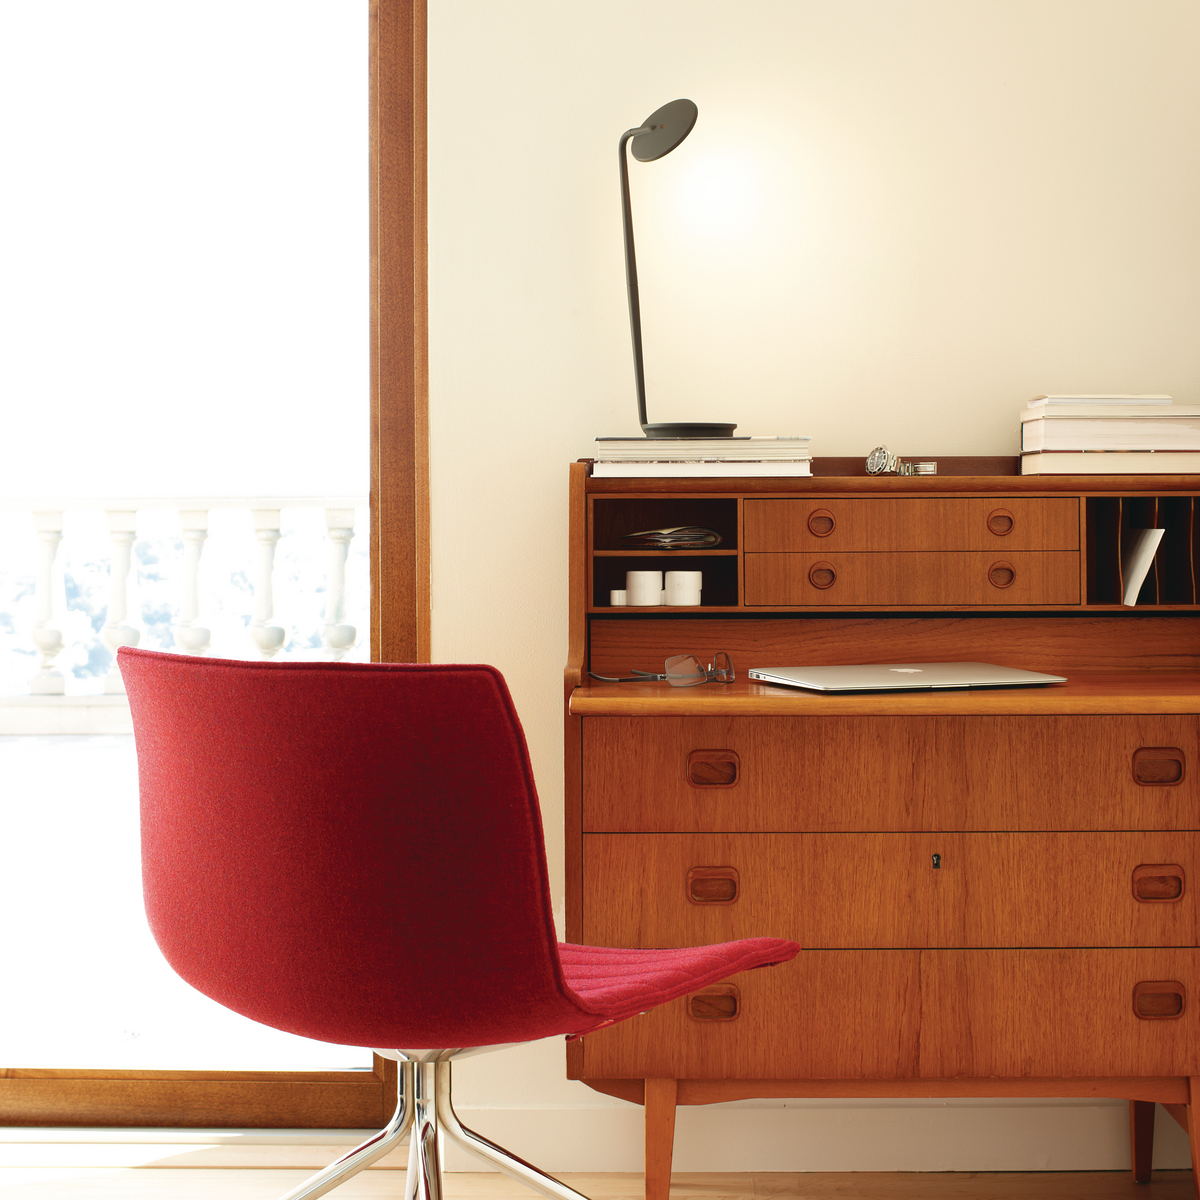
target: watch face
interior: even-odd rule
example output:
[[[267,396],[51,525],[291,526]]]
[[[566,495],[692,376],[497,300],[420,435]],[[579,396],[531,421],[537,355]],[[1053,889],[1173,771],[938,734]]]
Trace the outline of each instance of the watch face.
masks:
[[[866,469],[868,473],[873,474],[881,473],[887,469],[889,453],[886,447],[880,446],[871,451],[866,460]]]

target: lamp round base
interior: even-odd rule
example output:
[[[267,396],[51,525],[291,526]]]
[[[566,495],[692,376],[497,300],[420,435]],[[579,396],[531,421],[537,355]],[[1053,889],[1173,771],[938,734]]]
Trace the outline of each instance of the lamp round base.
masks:
[[[642,425],[642,429],[647,438],[713,438],[732,437],[737,424],[715,423],[654,423]]]

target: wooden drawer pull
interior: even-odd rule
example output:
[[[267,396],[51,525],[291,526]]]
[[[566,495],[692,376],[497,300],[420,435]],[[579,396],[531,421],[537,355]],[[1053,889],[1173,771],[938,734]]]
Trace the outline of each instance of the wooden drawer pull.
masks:
[[[1013,531],[1015,524],[1015,518],[1011,511],[1003,508],[998,508],[989,513],[986,523],[988,530],[996,536],[1005,536]]]
[[[810,514],[807,521],[808,530],[815,536],[822,538],[828,536],[833,533],[836,527],[836,520],[833,513],[825,509],[817,509]]]
[[[730,905],[737,901],[740,888],[739,872],[733,867],[695,867],[687,873],[687,892],[689,901],[696,904],[709,905]]]
[[[1011,563],[1003,561],[999,561],[992,564],[988,571],[988,580],[996,588],[1003,589],[1012,585],[1016,576],[1015,570]]]
[[[735,984],[717,984],[688,996],[687,1002],[688,1014],[694,1021],[730,1021],[736,1019],[740,1011],[740,990]]]
[[[822,590],[830,588],[836,581],[836,571],[832,564],[822,561],[812,564],[808,574],[809,582],[816,588]]]
[[[1174,902],[1181,899],[1185,890],[1185,877],[1183,867],[1173,864],[1143,864],[1134,869],[1132,877],[1132,887],[1134,896],[1139,902],[1154,903]]]
[[[1135,751],[1133,757],[1133,776],[1136,783],[1145,786],[1173,786],[1183,781],[1185,770],[1185,757],[1182,749],[1163,747],[1144,747]]]
[[[728,788],[736,785],[740,777],[740,759],[736,752],[729,750],[695,750],[690,753],[687,760],[687,778],[690,785],[699,788]]]
[[[1135,1015],[1144,1020],[1153,1020],[1176,1019],[1182,1016],[1186,1007],[1186,993],[1183,984],[1173,981],[1147,981],[1136,984],[1133,990],[1133,1004]]]

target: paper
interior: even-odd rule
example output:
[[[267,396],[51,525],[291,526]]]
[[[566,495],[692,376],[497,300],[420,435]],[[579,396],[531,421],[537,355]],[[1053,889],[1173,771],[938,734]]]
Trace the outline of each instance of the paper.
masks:
[[[1145,580],[1165,530],[1159,529],[1131,530],[1132,538],[1123,550],[1121,562],[1124,587],[1123,604],[1127,606],[1136,606],[1137,597]]]

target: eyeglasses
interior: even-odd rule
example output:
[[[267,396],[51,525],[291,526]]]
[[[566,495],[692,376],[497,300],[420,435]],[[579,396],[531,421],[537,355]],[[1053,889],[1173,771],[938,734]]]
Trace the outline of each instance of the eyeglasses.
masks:
[[[696,686],[707,682],[730,683],[735,682],[735,671],[729,654],[725,652],[716,652],[711,663],[706,666],[701,658],[693,655],[678,655],[667,658],[664,664],[664,673],[659,674],[631,669],[632,675],[625,677],[608,677],[589,671],[590,677],[607,682],[644,682],[665,681],[675,687],[685,687]]]

